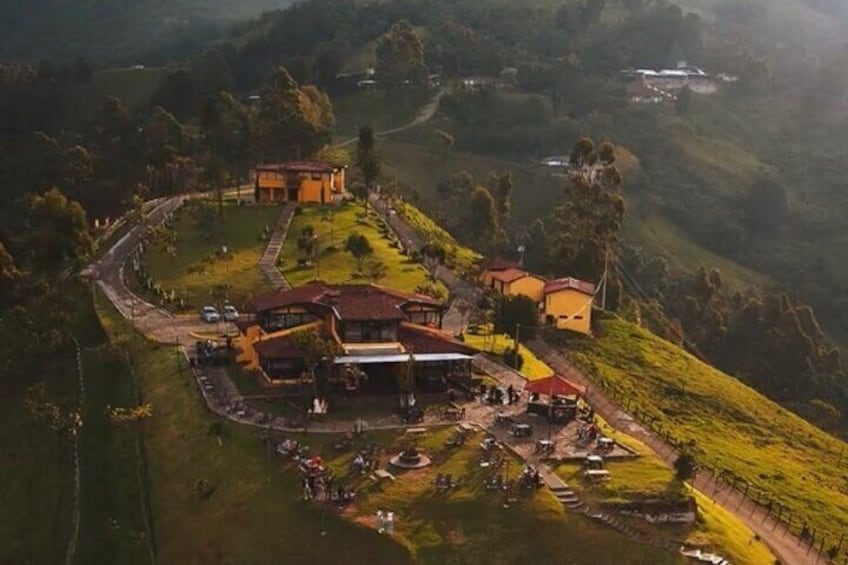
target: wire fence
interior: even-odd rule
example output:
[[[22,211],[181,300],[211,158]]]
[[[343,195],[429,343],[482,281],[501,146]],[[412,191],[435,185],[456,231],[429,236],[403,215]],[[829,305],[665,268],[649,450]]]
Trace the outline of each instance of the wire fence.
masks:
[[[789,507],[769,490],[723,465],[721,461],[698,452],[694,442],[680,436],[655,413],[646,409],[625,390],[604,378],[591,368],[587,371],[592,377],[591,381],[581,372],[574,369],[563,354],[540,339],[535,339],[529,345],[556,371],[586,387],[586,399],[614,428],[626,430],[672,466],[682,449],[695,451],[699,471],[692,483],[706,496],[741,515],[759,518],[762,526],[785,536],[793,536],[798,547],[806,548],[806,554],[818,561],[848,565],[848,553],[844,544],[845,530],[827,529],[811,523],[808,516]]]

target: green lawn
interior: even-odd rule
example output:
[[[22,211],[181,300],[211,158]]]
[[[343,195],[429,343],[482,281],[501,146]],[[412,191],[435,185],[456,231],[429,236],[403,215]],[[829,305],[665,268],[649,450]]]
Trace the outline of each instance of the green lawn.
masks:
[[[316,508],[299,500],[299,486],[295,475],[282,469],[275,459],[269,458],[256,430],[225,422],[223,441],[220,447],[209,427],[216,421],[201,403],[189,374],[177,371],[175,349],[152,344],[136,336],[129,347],[145,402],[153,404],[153,417],[143,425],[150,504],[158,563],[235,563],[248,565],[279,562],[296,563],[335,563],[346,560],[355,563],[406,563],[411,560],[404,548],[370,529],[329,513],[324,517],[328,538],[320,536],[320,513]],[[98,311],[110,336],[114,339],[131,334],[126,322],[101,298],[98,302]],[[204,500],[195,492],[195,484],[202,479],[209,481],[215,490]],[[130,562],[106,560],[97,562]]]
[[[379,284],[411,292],[427,279],[427,272],[422,266],[411,261],[399,251],[399,243],[391,230],[384,236],[379,229],[382,221],[377,214],[358,201],[337,206],[304,206],[302,212],[294,217],[280,256],[281,271],[292,286],[299,286],[319,278],[328,284],[351,283],[366,283],[365,279],[356,276],[357,260],[349,253],[344,251],[345,239],[356,231],[368,239],[374,251],[371,257],[382,261],[387,267],[387,276],[380,280]],[[303,257],[303,251],[297,247],[298,238],[305,226],[313,226],[321,255],[312,267],[298,267],[298,259]],[[334,212],[333,219],[329,221],[328,212]],[[445,291],[440,282],[438,287]]]
[[[0,431],[0,530],[0,563],[63,563],[71,518],[71,505],[73,489],[71,449],[69,443],[62,441],[41,422],[35,419],[25,407],[21,397],[0,398],[0,409],[3,415]]]
[[[35,417],[25,405],[25,390],[19,390],[10,382],[3,382],[0,397],[0,512],[0,563],[63,563],[71,531],[74,482],[73,478],[72,443],[70,439],[53,432],[44,421]],[[66,413],[77,408],[77,377],[74,348],[70,347],[55,349],[46,365],[51,369],[32,375],[31,384],[42,382],[45,386],[47,399]],[[92,310],[87,289],[71,280],[63,287],[69,302],[77,307],[68,316],[65,328],[77,338],[83,349],[103,341]]]
[[[443,443],[454,435],[453,426],[437,431],[430,431],[415,444],[432,457],[434,465],[421,471],[397,473],[397,480],[376,485],[360,480],[364,488],[360,493],[361,499],[351,513],[351,518],[358,521],[372,521],[377,509],[392,510],[397,516],[395,531],[398,541],[408,548],[416,560],[423,563],[565,563],[617,564],[638,563],[684,563],[677,556],[634,542],[577,514],[565,510],[546,488],[529,492],[517,489],[510,496],[509,508],[504,508],[504,495],[484,490],[483,482],[491,473],[479,465],[479,433],[468,438],[463,448],[447,448]],[[450,473],[458,483],[457,489],[439,493],[432,485],[437,473]],[[395,434],[382,434],[381,443],[392,446],[386,450],[391,454],[403,447],[406,442]],[[519,460],[507,454],[508,463],[501,472],[515,479],[523,466]],[[346,473],[350,459],[349,455],[331,461],[340,474]]]
[[[482,351],[488,352],[498,356],[503,356],[504,352],[514,348],[514,341],[508,334],[499,334],[479,335],[466,333],[464,337],[466,343],[470,346]],[[523,364],[520,372],[529,380],[535,380],[547,377],[553,374],[553,370],[537,357],[528,349],[524,345],[520,345],[519,350],[523,360]]]
[[[308,435],[300,438],[321,454],[345,484],[358,488],[358,503],[340,515],[299,500],[301,490],[289,463],[281,466],[277,455],[270,455],[254,429],[225,422],[221,446],[209,428],[215,420],[205,409],[188,374],[177,370],[173,348],[155,345],[136,336],[128,345],[145,402],[153,404],[153,416],[143,426],[150,503],[158,561],[162,563],[369,563],[496,563],[561,562],[564,557],[575,562],[599,564],[644,564],[685,563],[680,557],[632,542],[576,514],[566,513],[546,489],[519,495],[505,510],[502,496],[484,491],[478,453],[479,435],[468,440],[465,447],[452,450],[443,445],[453,430],[431,431],[415,442],[434,458],[434,466],[419,472],[397,473],[397,480],[376,484],[348,470],[352,453],[337,453],[328,446],[333,437]],[[108,334],[114,339],[130,335],[126,322],[100,297],[97,308]],[[372,528],[372,517],[378,508],[393,510],[397,516],[395,537],[381,536]],[[379,441],[390,455],[407,443],[397,432],[368,433],[364,441]],[[451,493],[437,494],[431,486],[435,472],[452,472],[462,483]],[[208,480],[215,490],[203,501],[193,487],[199,479]],[[508,473],[513,477],[521,469],[517,461],[511,458]]]
[[[811,527],[827,536],[828,544],[835,544],[848,521],[848,495],[845,490],[845,475],[840,463],[845,444],[767,399],[741,382],[705,364],[671,344],[642,329],[618,319],[600,321],[600,330],[598,339],[575,341],[568,346],[567,354],[616,397],[645,414],[680,441],[694,441],[702,465],[724,470],[751,483],[751,492],[760,491],[785,505],[784,517],[791,512],[796,533],[801,521],[808,520]]]
[[[609,460],[604,465],[610,472],[610,480],[600,483],[590,483],[584,480],[582,474],[584,467],[578,463],[564,463],[557,466],[555,470],[568,484],[578,492],[581,498],[595,506],[620,503],[653,501],[682,502],[693,496],[699,510],[693,526],[652,524],[640,519],[620,516],[621,520],[637,530],[655,538],[677,542],[682,541],[717,553],[734,563],[755,565],[773,563],[775,559],[766,545],[758,541],[751,542],[754,536],[753,532],[735,516],[714,503],[707,497],[675,478],[674,473],[656,454],[636,439],[615,430],[600,419],[601,428],[604,434],[640,454],[638,458],[627,460]]]
[[[267,289],[267,280],[257,265],[267,243],[260,238],[267,225],[272,231],[281,209],[274,206],[248,206],[224,205],[223,224],[217,219],[215,206],[210,203],[190,203],[175,215],[174,228],[177,234],[176,253],[172,255],[157,247],[150,247],[145,254],[143,262],[148,273],[165,292],[175,291],[177,299],[184,297],[189,308],[198,308],[211,302],[211,290],[216,284],[231,284],[229,299],[239,307],[251,296]],[[217,256],[223,245],[229,250],[226,256]]]
[[[86,400],[83,413],[84,426],[80,443],[81,473],[81,527],[76,563],[91,563],[149,564],[153,547],[146,516],[146,505],[143,457],[140,429],[133,424],[116,424],[109,419],[106,407],[131,407],[137,405],[136,389],[125,362],[124,353],[129,346],[129,334],[115,338],[115,345],[105,342],[86,350],[83,358],[86,381]]]

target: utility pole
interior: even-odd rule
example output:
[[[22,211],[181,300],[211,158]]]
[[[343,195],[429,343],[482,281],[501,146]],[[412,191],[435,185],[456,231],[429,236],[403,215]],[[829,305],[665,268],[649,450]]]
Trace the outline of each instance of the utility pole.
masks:
[[[606,310],[606,296],[607,292],[608,270],[609,251],[608,248],[605,254],[604,267],[604,271],[602,279],[602,289],[601,306],[603,310]]]

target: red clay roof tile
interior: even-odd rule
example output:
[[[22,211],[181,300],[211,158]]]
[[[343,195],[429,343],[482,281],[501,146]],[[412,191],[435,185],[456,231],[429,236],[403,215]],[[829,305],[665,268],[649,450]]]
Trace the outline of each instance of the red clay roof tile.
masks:
[[[548,281],[544,288],[544,293],[547,294],[553,293],[568,289],[574,290],[593,296],[595,293],[595,287],[592,283],[569,277]]]

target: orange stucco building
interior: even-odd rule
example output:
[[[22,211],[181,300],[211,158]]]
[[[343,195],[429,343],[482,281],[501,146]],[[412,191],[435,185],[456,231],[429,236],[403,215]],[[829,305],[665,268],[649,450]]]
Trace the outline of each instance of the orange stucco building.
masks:
[[[345,192],[345,168],[327,162],[307,161],[293,161],[279,164],[259,164],[253,168],[254,194],[256,203],[297,202],[330,203],[339,199]]]

